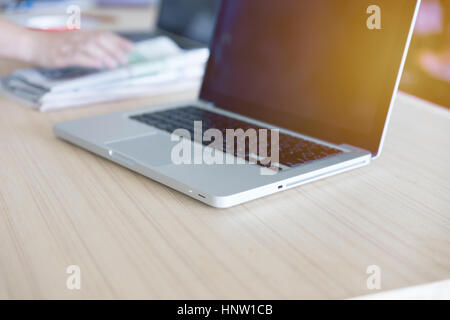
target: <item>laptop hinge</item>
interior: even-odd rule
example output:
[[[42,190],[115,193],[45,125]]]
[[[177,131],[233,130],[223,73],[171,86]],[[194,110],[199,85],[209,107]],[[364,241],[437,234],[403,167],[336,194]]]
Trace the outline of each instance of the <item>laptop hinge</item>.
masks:
[[[206,105],[210,107],[216,107],[215,103],[211,101],[200,99],[198,100],[202,103],[200,104]]]

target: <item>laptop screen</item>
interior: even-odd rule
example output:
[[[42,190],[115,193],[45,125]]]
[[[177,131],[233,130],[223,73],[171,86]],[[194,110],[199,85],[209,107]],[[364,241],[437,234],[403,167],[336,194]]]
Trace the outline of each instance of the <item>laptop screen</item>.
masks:
[[[211,53],[201,93],[202,99],[214,102],[216,106],[291,130],[338,144],[345,143],[363,148],[377,154],[393,93],[416,7],[417,0],[285,0],[281,1],[265,0],[223,0],[211,49]]]
[[[162,0],[161,9],[158,24],[158,28],[189,39],[197,41],[206,45],[209,45],[214,29],[216,18],[220,3],[220,0]]]

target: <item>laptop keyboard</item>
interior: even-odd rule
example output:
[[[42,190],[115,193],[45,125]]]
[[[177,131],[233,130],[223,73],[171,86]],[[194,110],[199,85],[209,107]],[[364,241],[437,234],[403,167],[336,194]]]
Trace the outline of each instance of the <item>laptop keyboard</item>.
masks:
[[[97,73],[101,70],[97,69],[88,68],[74,67],[66,67],[68,68],[54,69],[37,69],[38,72],[45,77],[50,80],[56,81],[63,80],[67,80],[72,79]]]
[[[192,141],[194,138],[194,121],[201,121],[203,133],[209,129],[217,129],[222,132],[224,140],[222,150],[232,154],[237,157],[245,158],[248,161],[252,156],[249,150],[259,150],[250,148],[248,139],[246,139],[245,150],[230,150],[227,148],[226,133],[226,129],[241,129],[245,131],[249,129],[255,129],[257,133],[261,129],[266,129],[268,133],[267,146],[268,147],[267,156],[271,157],[271,131],[267,128],[262,127],[234,118],[229,117],[193,106],[187,106],[158,112],[154,112],[137,115],[129,117],[132,119],[167,132],[172,133],[178,129],[185,129],[190,132]],[[343,152],[337,149],[279,132],[279,157],[280,169],[284,166],[290,168],[296,167],[309,162],[340,154]],[[262,164],[258,159],[257,164],[269,168],[272,164]],[[201,141],[204,146],[211,145],[211,141]]]

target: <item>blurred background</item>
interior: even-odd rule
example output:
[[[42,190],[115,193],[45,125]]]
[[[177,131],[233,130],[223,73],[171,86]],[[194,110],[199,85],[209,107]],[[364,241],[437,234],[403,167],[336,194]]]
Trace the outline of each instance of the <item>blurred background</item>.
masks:
[[[422,0],[421,6],[405,69],[400,88],[403,91],[448,108],[450,108],[450,0]]]
[[[422,4],[400,88],[402,91],[445,107],[450,108],[450,0],[422,0]],[[17,23],[38,29],[57,30],[64,29],[66,22],[66,8],[72,4],[78,4],[84,13],[82,17],[82,28],[96,29],[107,22],[108,16],[95,14],[97,9],[110,10],[124,10],[128,7],[143,7],[143,14],[149,14],[149,25],[141,26],[136,25],[136,28],[150,28],[151,14],[155,14],[153,9],[158,5],[159,0],[74,0],[70,1],[64,0],[0,0],[0,10],[4,15]]]

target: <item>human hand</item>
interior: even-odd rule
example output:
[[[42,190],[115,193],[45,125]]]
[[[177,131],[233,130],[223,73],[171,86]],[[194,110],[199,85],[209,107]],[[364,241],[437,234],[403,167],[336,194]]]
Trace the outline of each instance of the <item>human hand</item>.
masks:
[[[114,34],[109,32],[99,31],[86,31],[76,30],[78,31],[54,32],[30,31],[29,38],[28,62],[47,68],[59,68],[75,66],[91,68],[107,68],[112,69],[128,63],[127,53],[133,48],[133,43]]]

